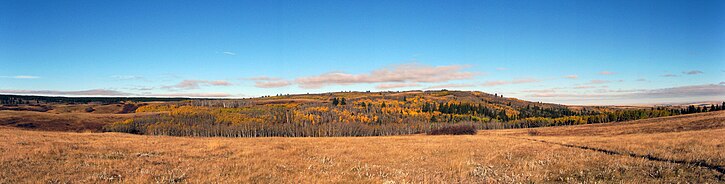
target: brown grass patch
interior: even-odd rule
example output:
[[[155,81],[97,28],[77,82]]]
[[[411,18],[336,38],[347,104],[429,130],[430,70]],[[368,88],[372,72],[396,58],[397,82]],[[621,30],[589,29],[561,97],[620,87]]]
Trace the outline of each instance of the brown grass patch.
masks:
[[[47,112],[19,111],[0,111],[0,125],[3,126],[17,127],[25,129],[52,131],[93,132],[101,132],[104,125],[134,117],[150,115],[155,113],[116,114],[75,113],[61,113],[59,114]]]
[[[725,128],[725,111],[717,111],[713,112],[702,113],[682,115],[667,117],[654,118],[631,121],[581,125],[573,126],[549,127],[526,129],[517,129],[486,131],[482,131],[482,133],[492,133],[504,135],[528,135],[530,130],[535,130],[539,136],[608,136],[634,134],[649,134],[669,132],[677,132],[718,129]]]

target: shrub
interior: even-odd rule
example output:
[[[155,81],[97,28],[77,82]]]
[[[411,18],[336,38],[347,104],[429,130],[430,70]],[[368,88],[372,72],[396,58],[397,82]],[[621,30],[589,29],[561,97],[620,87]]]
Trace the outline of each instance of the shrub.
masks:
[[[121,111],[117,113],[121,114],[134,113],[135,113],[135,112],[138,107],[139,106],[137,106],[133,104],[124,104]]]
[[[472,135],[476,134],[477,130],[474,126],[470,125],[453,125],[451,126],[446,126],[439,128],[431,130],[428,134],[431,135]]]
[[[528,135],[531,136],[536,136],[540,134],[537,130],[531,129],[528,130]]]

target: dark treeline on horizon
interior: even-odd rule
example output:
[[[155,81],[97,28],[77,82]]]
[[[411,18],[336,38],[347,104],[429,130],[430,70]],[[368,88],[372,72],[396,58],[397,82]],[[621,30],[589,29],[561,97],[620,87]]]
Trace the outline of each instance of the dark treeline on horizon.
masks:
[[[101,103],[106,104],[126,102],[130,101],[137,102],[145,102],[158,101],[167,102],[188,100],[192,100],[192,98],[175,97],[171,98],[161,97],[72,97],[50,96],[21,95],[14,95],[0,94],[0,104],[5,105],[23,105],[21,104],[39,105],[47,103],[66,103],[70,104],[91,103]]]

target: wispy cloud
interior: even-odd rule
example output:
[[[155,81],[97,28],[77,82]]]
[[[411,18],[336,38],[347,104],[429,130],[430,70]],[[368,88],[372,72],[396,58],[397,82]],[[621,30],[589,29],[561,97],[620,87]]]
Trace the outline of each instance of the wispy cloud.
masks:
[[[565,76],[564,77],[564,78],[573,79],[577,79],[578,77],[578,75],[567,75]]]
[[[221,53],[224,53],[222,54],[231,55],[237,55],[237,54],[233,52],[226,51]]]
[[[640,78],[635,81],[642,82],[646,81],[648,80],[644,78]]]
[[[281,78],[272,77],[264,76],[256,76],[258,77],[245,78],[246,80],[261,81],[277,80],[281,80]]]
[[[656,97],[660,98],[669,97],[679,97],[702,96],[725,96],[725,84],[719,83],[721,84],[696,85],[675,87],[650,90],[641,93],[633,94],[634,96],[639,97]]]
[[[573,87],[573,89],[588,89],[597,88],[597,86],[587,85],[581,85]]]
[[[279,78],[270,77],[264,76],[260,76],[258,77],[247,78],[249,79],[247,80],[251,80],[255,82],[255,87],[262,88],[275,88],[288,86],[292,84],[292,82],[290,81]]]
[[[684,74],[691,75],[703,74],[703,72],[698,70],[693,70],[689,71],[685,71],[681,72]]]
[[[473,84],[443,84],[441,85],[436,85],[425,88],[426,90],[435,89],[450,89],[463,88],[476,86]]]
[[[589,81],[588,85],[589,84],[602,84],[609,83],[612,81],[606,80],[595,80],[597,79],[593,80]]]
[[[59,95],[82,96],[123,96],[132,95],[129,93],[114,90],[98,89],[93,89],[91,90],[69,91],[45,90],[0,90],[0,93],[11,94],[17,94],[38,95]]]
[[[556,89],[530,89],[528,90],[523,90],[520,92],[531,93],[551,93],[556,92]]]
[[[144,80],[144,77],[136,75],[112,75],[111,78],[118,80]]]
[[[303,77],[298,78],[294,81],[302,88],[318,88],[329,85],[345,85],[367,83],[384,83],[388,82],[405,83],[421,83],[444,82],[455,80],[459,80],[470,79],[477,75],[477,73],[461,71],[468,67],[461,65],[437,66],[433,66],[418,64],[402,64],[375,70],[367,74],[352,74],[341,72],[334,72],[322,74],[317,76]]]
[[[594,104],[623,104],[635,102],[636,103],[658,102],[691,101],[701,99],[722,100],[722,96],[725,96],[725,81],[717,84],[694,85],[673,87],[669,88],[646,89],[613,90],[599,89],[590,93],[553,92],[541,92],[529,94],[529,97],[540,98],[544,98],[561,101],[568,101],[577,103]]]
[[[158,94],[154,93],[131,93],[114,90],[100,89],[93,89],[91,90],[70,91],[50,90],[0,90],[0,94],[9,94],[32,95],[38,95],[61,96],[123,96],[132,97],[136,96],[153,97],[231,97],[231,95],[226,93],[220,92],[213,92],[191,93],[162,93]]]
[[[380,84],[375,87],[378,89],[393,89],[397,88],[412,87],[420,86],[419,84],[415,83],[383,83],[385,84]]]
[[[665,77],[677,77],[680,75],[670,74],[665,74],[661,76]]]
[[[199,89],[201,85],[202,86],[229,86],[233,85],[230,82],[222,80],[216,80],[212,81],[208,80],[184,80],[179,83],[175,85],[167,86],[163,86],[160,88],[167,89]]]
[[[291,85],[291,81],[281,80],[279,81],[256,81],[255,83],[255,87],[264,88],[274,88],[283,87]]]
[[[203,93],[166,93],[150,94],[136,95],[139,96],[162,97],[182,97],[201,98],[216,98],[225,97],[229,97],[233,96],[227,93],[219,92],[205,92]]]
[[[0,78],[4,78],[21,79],[37,79],[41,77],[37,76],[23,75],[17,75],[15,76],[0,76]]]
[[[523,79],[517,79],[508,81],[506,80],[488,81],[483,83],[482,86],[494,86],[505,85],[514,84],[533,83],[539,82],[542,81],[537,79],[531,78],[525,78]]]
[[[617,74],[615,72],[607,71],[602,71],[598,73],[601,75],[610,75]]]
[[[135,91],[148,91],[153,90],[156,88],[154,87],[133,87],[129,88],[125,88],[127,89]]]

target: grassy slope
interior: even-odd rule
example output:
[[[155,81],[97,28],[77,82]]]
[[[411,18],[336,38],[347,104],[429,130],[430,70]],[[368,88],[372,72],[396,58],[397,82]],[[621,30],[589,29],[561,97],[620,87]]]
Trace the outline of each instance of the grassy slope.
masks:
[[[217,182],[312,183],[345,182],[378,183],[389,181],[404,182],[464,182],[570,182],[600,180],[614,182],[621,181],[634,183],[691,181],[696,183],[711,182],[722,182],[722,174],[714,170],[691,165],[657,161],[621,155],[613,155],[595,151],[553,144],[560,143],[634,152],[681,160],[705,160],[710,164],[722,166],[725,129],[721,126],[702,127],[703,122],[721,123],[725,112],[715,112],[621,123],[535,129],[544,136],[530,136],[527,129],[484,131],[472,136],[425,136],[421,135],[381,137],[293,138],[220,138],[158,137],[111,133],[73,133],[28,131],[4,127],[0,131],[0,163],[0,183],[33,182],[58,182],[71,181],[78,183],[117,181],[136,183],[179,181],[196,182]],[[596,132],[583,134],[569,133],[573,131]],[[531,140],[544,140],[550,143]]]
[[[63,113],[45,112],[23,111],[0,111],[0,125],[5,126],[9,126],[20,127],[26,129],[52,131],[92,132],[101,132],[103,126],[107,124],[139,116],[149,115],[154,113],[113,114],[109,113],[95,113],[75,112]]]

